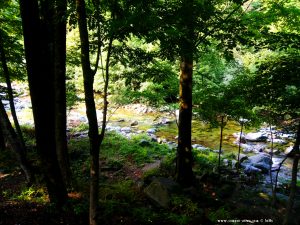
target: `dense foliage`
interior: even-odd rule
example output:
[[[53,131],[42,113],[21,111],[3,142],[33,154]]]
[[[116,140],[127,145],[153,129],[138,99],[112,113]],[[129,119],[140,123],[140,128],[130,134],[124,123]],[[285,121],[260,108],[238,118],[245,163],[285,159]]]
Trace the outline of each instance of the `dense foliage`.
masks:
[[[23,188],[19,195],[4,190],[4,198],[41,204],[48,201],[65,210],[71,192],[84,193],[78,199],[89,199],[89,207],[81,201],[73,203],[72,213],[85,219],[88,211],[91,225],[101,222],[112,224],[122,221],[126,224],[135,223],[151,224],[161,220],[165,223],[184,224],[195,223],[206,224],[207,218],[215,223],[221,217],[228,219],[241,214],[228,212],[234,204],[217,205],[218,198],[225,202],[227,191],[222,189],[241,188],[235,183],[226,183],[228,179],[220,176],[223,168],[233,180],[241,175],[237,168],[237,175],[226,170],[234,170],[234,156],[222,156],[223,131],[227,124],[235,124],[239,121],[248,121],[247,125],[260,125],[264,122],[271,125],[287,126],[290,132],[296,133],[293,147],[294,159],[293,175],[287,217],[291,218],[291,210],[295,196],[299,155],[300,129],[296,132],[300,114],[300,2],[295,0],[212,0],[155,0],[151,1],[135,0],[125,1],[96,0],[90,1],[5,0],[0,2],[0,97],[1,103],[0,134],[0,151],[5,151],[7,165],[12,157],[6,150],[10,149],[16,154],[23,172],[30,171],[36,178],[36,187]],[[150,115],[155,114],[153,121],[159,121],[153,131],[145,125],[140,135],[123,137],[113,132],[106,134],[115,111],[127,105],[146,105],[146,112],[151,106]],[[142,205],[146,202],[140,188],[150,184],[154,176],[173,176],[181,186],[197,186],[201,193],[189,189],[187,197],[183,191],[172,196],[169,211],[164,209],[154,209]],[[10,82],[6,78],[8,74],[14,86],[29,86],[24,93],[29,92],[34,122],[29,128],[24,129],[26,146],[19,147],[15,132],[22,138],[15,119],[13,124],[7,119],[14,111],[7,106]],[[211,128],[221,127],[219,158],[212,149],[196,150],[193,137],[196,129],[201,130],[202,121]],[[170,132],[176,138],[175,142],[155,137],[154,132]],[[158,118],[157,112],[175,114],[176,122]],[[67,120],[75,110],[86,111],[86,117]],[[144,166],[160,161],[162,167],[143,172]],[[135,129],[139,121],[132,121],[128,130]],[[28,169],[24,168],[24,160],[29,162]],[[176,126],[176,132],[167,130]],[[77,140],[77,134],[86,136]],[[202,206],[199,199],[207,200]],[[223,159],[230,163],[223,166]],[[126,180],[121,182],[122,176],[126,176]],[[203,212],[205,207],[209,208],[208,212]],[[119,210],[118,204],[125,206]],[[3,172],[0,167],[0,180]],[[10,94],[10,102],[14,101]]]

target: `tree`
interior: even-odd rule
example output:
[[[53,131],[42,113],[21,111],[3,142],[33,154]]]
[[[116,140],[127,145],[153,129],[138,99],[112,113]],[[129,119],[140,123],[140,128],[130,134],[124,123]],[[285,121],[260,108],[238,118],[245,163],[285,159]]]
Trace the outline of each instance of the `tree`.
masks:
[[[33,172],[29,163],[26,157],[26,148],[21,129],[18,120],[15,108],[14,101],[13,92],[11,82],[9,69],[7,64],[7,60],[6,53],[4,47],[3,31],[0,28],[0,56],[3,73],[6,82],[10,108],[14,123],[16,131],[13,128],[5,111],[4,105],[0,102],[0,110],[1,118],[0,125],[2,144],[1,148],[5,147],[5,142],[7,143],[8,147],[12,149],[15,153],[17,157],[19,163],[25,174],[27,182],[32,184],[33,180]]]
[[[97,31],[97,55],[94,70],[91,66],[88,27],[86,9],[86,5],[84,0],[76,0],[76,9],[81,45],[81,56],[80,54],[84,83],[84,92],[85,96],[86,112],[88,120],[89,128],[90,152],[90,189],[89,222],[90,225],[94,225],[98,224],[98,211],[99,173],[99,160],[100,148],[104,138],[107,120],[108,100],[107,102],[108,93],[109,75],[110,59],[112,51],[112,45],[114,38],[113,34],[108,33],[108,39],[107,51],[106,62],[103,76],[104,80],[103,95],[103,113],[101,131],[99,134],[96,109],[94,97],[94,91],[93,87],[94,83],[94,77],[97,71],[100,58],[102,44],[105,40],[105,38],[100,36],[100,21],[101,15],[99,9],[100,6],[98,1],[95,1],[93,5],[97,14],[95,18]]]
[[[67,125],[66,106],[66,45],[66,41],[67,5],[67,0],[58,0],[54,6],[54,16],[53,20],[54,34],[54,81],[55,92],[54,94],[55,100],[55,127],[56,149],[57,157],[62,174],[64,180],[66,184],[70,184],[71,178],[71,173],[69,160],[68,156],[68,152],[66,132]]]
[[[14,101],[13,91],[11,83],[10,74],[9,69],[7,64],[6,53],[4,48],[4,44],[2,35],[2,31],[0,28],[0,53],[1,63],[3,70],[3,75],[4,75],[7,87],[7,91],[8,95],[10,108],[17,134],[19,139],[20,143],[22,146],[23,151],[26,151],[25,143],[24,140],[20,126],[18,120],[15,108]]]
[[[3,136],[4,142],[5,142],[7,147],[11,149],[15,154],[20,166],[24,172],[27,180],[30,184],[33,180],[33,173],[30,165],[27,159],[26,158],[25,151],[24,147],[15,131],[12,126],[7,115],[3,104],[1,100],[0,101],[0,129]]]
[[[53,22],[55,13],[54,7],[59,1],[52,2],[32,0],[28,1],[20,0],[20,10],[21,14],[24,40],[27,72],[29,85],[34,119],[37,148],[42,164],[42,170],[45,177],[47,188],[51,202],[62,205],[66,202],[67,196],[67,191],[61,173],[57,156],[56,147],[55,117],[56,119],[55,92],[59,87],[54,87],[55,79],[55,70],[54,58],[58,57],[62,61],[64,57],[57,54],[63,54],[54,51],[54,46],[61,42],[55,39],[62,36],[57,33],[66,31],[56,30],[55,23]],[[58,68],[62,68],[56,64]]]
[[[254,76],[252,86],[252,96],[256,97],[255,102],[256,104],[281,118],[282,121],[285,115],[289,115],[293,119],[299,119],[300,111],[300,107],[298,99],[300,98],[300,77],[298,73],[300,66],[300,59],[298,51],[292,51],[283,53],[276,57],[272,57],[261,63],[258,70],[257,74]],[[297,179],[298,165],[300,153],[299,151],[300,137],[300,125],[298,125],[298,129],[294,146],[291,154],[294,157],[293,162],[291,186],[289,200],[287,206],[287,213],[284,222],[285,224],[289,224],[292,218],[292,210],[295,196]],[[255,83],[259,81],[259,84]]]
[[[189,186],[194,180],[194,176],[192,170],[193,160],[192,156],[191,139],[191,131],[192,109],[192,86],[193,66],[194,44],[193,42],[194,38],[194,21],[195,21],[193,9],[193,1],[182,1],[182,12],[185,12],[182,16],[183,23],[181,29],[184,34],[181,38],[180,53],[180,74],[179,97],[179,110],[178,133],[178,148],[177,152],[176,173],[176,179],[180,184]]]
[[[194,63],[197,55],[199,46],[203,47],[215,40],[227,47],[227,50],[234,47],[238,39],[233,34],[241,31],[241,26],[236,26],[239,20],[233,20],[240,15],[237,13],[242,11],[242,6],[246,1],[176,1],[157,1],[153,13],[149,10],[154,16],[148,16],[152,22],[146,21],[149,31],[147,36],[147,40],[160,40],[161,55],[171,60],[179,59],[180,63],[179,108],[178,144],[177,155],[176,179],[181,185],[188,186],[193,185],[193,173],[192,169],[193,161],[192,157],[191,140],[192,98],[193,76]],[[228,3],[228,7],[223,8],[223,3]]]
[[[89,223],[91,225],[96,225],[97,223],[98,194],[99,182],[99,160],[100,142],[99,137],[97,117],[95,105],[93,88],[94,78],[95,72],[91,68],[90,58],[89,41],[87,25],[86,11],[85,0],[76,0],[76,5],[77,17],[80,35],[81,45],[81,63],[83,72],[85,101],[86,107],[86,112],[88,120],[89,126],[90,153],[90,192]]]
[[[26,150],[22,132],[19,124],[15,108],[14,101],[14,96],[11,81],[14,79],[21,79],[24,77],[23,72],[24,63],[22,62],[23,58],[23,48],[19,41],[21,38],[21,24],[18,20],[17,7],[16,2],[12,1],[4,1],[0,7],[0,22],[1,26],[0,33],[0,60],[2,68],[2,75],[0,78],[5,81],[7,88],[7,92],[10,108],[11,113],[16,131],[23,149]]]
[[[292,173],[292,177],[290,191],[289,199],[287,203],[286,212],[286,214],[284,220],[284,225],[286,225],[291,224],[291,223],[293,216],[293,210],[294,202],[297,190],[297,179],[298,167],[300,156],[300,122],[298,125],[298,130],[296,136],[296,140],[292,150],[294,159],[293,160]]]

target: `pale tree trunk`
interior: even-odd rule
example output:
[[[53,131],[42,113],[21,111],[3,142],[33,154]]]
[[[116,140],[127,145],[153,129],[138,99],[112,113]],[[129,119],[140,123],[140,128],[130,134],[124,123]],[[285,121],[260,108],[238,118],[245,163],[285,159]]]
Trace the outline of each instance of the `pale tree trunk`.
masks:
[[[286,213],[284,221],[284,225],[287,225],[292,224],[293,216],[293,209],[295,197],[297,189],[297,179],[298,167],[300,155],[300,151],[299,147],[300,143],[300,124],[299,122],[297,134],[296,136],[296,140],[292,151],[294,159],[293,158],[292,177],[290,191],[289,199],[287,205],[286,209]]]
[[[4,139],[5,142],[7,147],[11,149],[15,154],[20,165],[20,166],[24,172],[28,183],[32,183],[33,179],[33,175],[30,164],[26,158],[24,149],[17,135],[10,122],[5,110],[4,105],[3,106],[1,99],[0,101],[0,130],[2,131]]]

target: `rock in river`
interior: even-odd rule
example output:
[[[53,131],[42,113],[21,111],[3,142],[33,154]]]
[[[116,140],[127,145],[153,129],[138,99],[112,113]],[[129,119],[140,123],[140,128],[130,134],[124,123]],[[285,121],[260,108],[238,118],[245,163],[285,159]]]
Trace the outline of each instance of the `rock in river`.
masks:
[[[247,141],[254,142],[263,142],[267,141],[268,137],[265,133],[261,132],[256,132],[254,133],[250,133],[246,134],[245,138]]]
[[[138,125],[138,121],[134,121],[129,125],[133,126],[137,126]]]
[[[263,173],[268,173],[269,169],[270,171],[270,166],[272,163],[270,155],[265,153],[261,153],[250,157],[242,163],[242,165],[245,169],[250,166],[260,169],[262,172]]]

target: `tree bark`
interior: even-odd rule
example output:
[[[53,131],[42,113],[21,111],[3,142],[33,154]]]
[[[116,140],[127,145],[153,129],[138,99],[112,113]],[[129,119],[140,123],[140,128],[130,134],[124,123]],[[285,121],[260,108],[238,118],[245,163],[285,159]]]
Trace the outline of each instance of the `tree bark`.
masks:
[[[14,99],[12,87],[11,82],[9,70],[7,65],[6,54],[4,47],[4,44],[2,35],[2,31],[0,29],[0,54],[3,71],[7,87],[7,91],[9,99],[10,108],[14,123],[16,131],[17,134],[21,145],[22,145],[22,148],[25,152],[23,153],[26,153],[26,150],[25,144],[23,136],[18,120],[16,112],[14,103]]]
[[[192,58],[182,57],[180,66],[181,70],[180,77],[180,106],[179,111],[178,136],[178,141],[176,175],[176,179],[180,184],[189,186],[192,182],[194,178],[192,168],[193,163],[191,143],[191,131],[192,109],[192,77],[193,65]]]
[[[193,1],[189,0],[185,0],[182,4],[184,9],[185,15],[183,15],[184,20],[183,29],[186,37],[182,37],[181,44],[180,49],[181,47],[180,72],[179,99],[179,111],[178,134],[178,146],[177,150],[176,171],[176,178],[177,182],[184,186],[189,186],[193,184],[194,180],[194,175],[192,169],[193,162],[191,142],[191,137],[192,105],[192,87],[193,65],[193,48],[194,50],[193,41],[194,34],[193,27],[193,23],[194,23],[192,14],[193,6]]]
[[[0,102],[0,129],[2,132],[4,140],[6,143],[7,147],[11,149],[15,154],[20,165],[25,174],[27,182],[30,183],[33,181],[33,175],[30,164],[26,158],[25,152],[21,143],[18,136],[17,135],[10,122],[5,110],[4,105],[3,106],[1,99]]]
[[[300,147],[299,149],[300,141],[300,124],[299,122],[298,129],[296,137],[296,140],[292,151],[294,159],[293,158],[292,176],[290,192],[289,199],[287,203],[285,219],[284,220],[284,225],[287,225],[292,223],[293,215],[293,209],[295,197],[297,189],[297,179],[298,167],[300,155]]]
[[[49,195],[50,201],[60,206],[66,202],[67,196],[67,191],[63,181],[60,168],[58,163],[56,151],[55,125],[54,80],[54,53],[53,48],[54,44],[53,37],[53,6],[47,1],[42,1],[39,5],[37,0],[20,0],[20,8],[22,21],[27,69],[30,92],[34,119],[37,148],[42,164],[42,171],[44,175]]]
[[[0,151],[4,150],[5,149],[5,145],[3,133],[2,129],[0,127]]]
[[[56,149],[57,157],[64,181],[65,181],[66,186],[70,185],[71,179],[71,172],[69,160],[68,155],[67,138],[66,134],[67,124],[66,117],[67,119],[66,110],[66,19],[67,17],[66,12],[67,8],[67,4],[66,0],[62,0],[60,1],[56,1],[54,17],[54,75],[55,97],[55,127]]]
[[[98,197],[99,183],[99,158],[100,144],[98,126],[96,110],[94,98],[93,86],[94,80],[94,71],[92,71],[91,66],[89,54],[89,42],[87,26],[85,0],[76,0],[76,6],[79,29],[81,44],[81,61],[83,73],[86,110],[89,126],[90,153],[90,163],[91,161],[90,170],[90,196],[89,219],[89,225],[97,225],[97,213],[98,203],[99,195]]]

